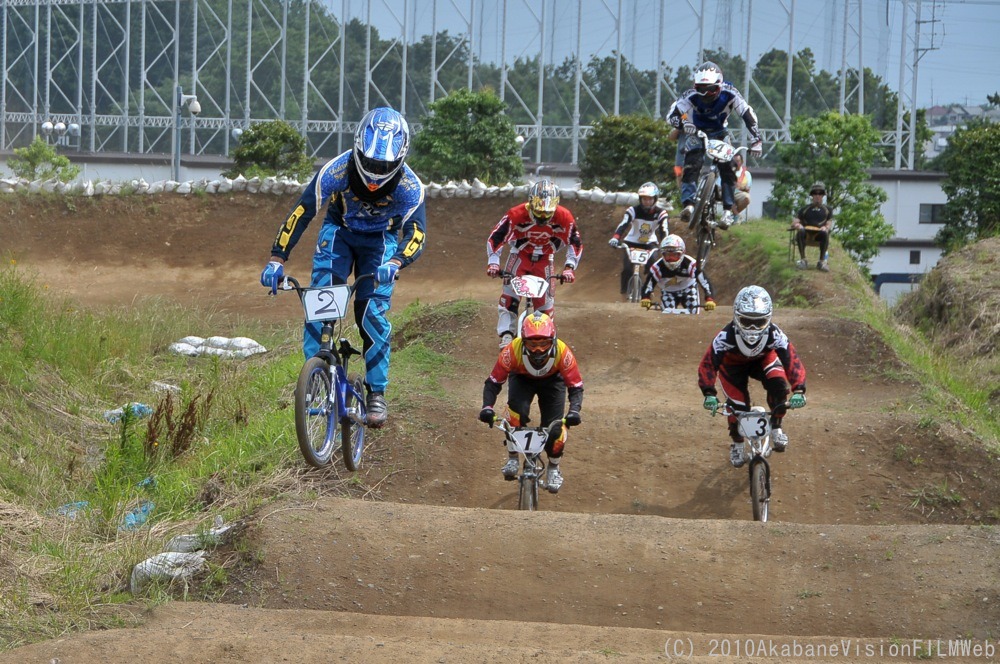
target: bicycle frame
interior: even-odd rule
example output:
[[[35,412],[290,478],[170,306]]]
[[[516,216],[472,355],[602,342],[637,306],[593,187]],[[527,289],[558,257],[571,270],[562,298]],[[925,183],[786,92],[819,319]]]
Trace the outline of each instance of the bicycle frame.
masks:
[[[537,509],[538,495],[538,488],[548,489],[544,479],[546,466],[541,456],[547,441],[554,432],[555,426],[562,421],[558,420],[545,427],[514,427],[508,420],[498,417],[495,421],[496,426],[504,433],[508,452],[519,454],[521,471],[518,477],[519,493],[519,509],[533,511]]]
[[[697,249],[695,256],[698,270],[702,269],[710,251],[715,244],[715,230],[718,226],[717,213],[718,205],[721,201],[721,188],[718,164],[731,162],[735,155],[748,149],[744,146],[737,149],[724,140],[710,139],[704,132],[700,131],[696,135],[702,139],[706,157],[697,187],[697,196],[689,224],[689,230],[695,230]]]
[[[556,282],[564,283],[563,276],[553,274],[550,267],[550,276],[546,278],[528,274],[520,275],[505,271],[501,272],[501,277],[505,285],[510,285],[515,294],[525,302],[525,310],[518,315],[515,335],[520,334],[520,330],[524,320],[534,309],[534,300],[545,297],[546,293],[554,289]],[[550,266],[554,258],[550,254]]]
[[[348,371],[351,356],[363,354],[349,343],[348,339],[342,336],[343,320],[348,312],[348,304],[360,283],[375,276],[373,274],[359,276],[352,285],[343,284],[314,288],[302,288],[294,277],[285,276],[278,289],[296,291],[304,308],[307,322],[322,322],[319,351],[312,357],[307,359],[301,371],[296,391],[296,428],[301,450],[307,462],[316,467],[327,465],[332,456],[339,423],[341,444],[345,466],[352,471],[356,470],[363,452],[366,421],[364,390],[360,377],[351,380]],[[318,451],[313,442],[313,427],[318,427],[323,439]],[[317,390],[322,393],[322,399],[316,400]]]
[[[717,412],[723,415],[736,417],[738,430],[745,440],[743,452],[749,455],[748,472],[753,517],[755,521],[767,522],[771,492],[769,459],[773,450],[770,439],[771,429],[770,421],[773,414],[758,406],[751,407],[750,411],[737,411],[725,402]]]
[[[633,247],[623,244],[622,249],[628,253],[629,259],[633,266],[633,273],[629,280],[627,291],[627,295],[629,302],[636,303],[640,302],[642,298],[642,269],[646,264],[653,250],[648,248],[639,248]]]

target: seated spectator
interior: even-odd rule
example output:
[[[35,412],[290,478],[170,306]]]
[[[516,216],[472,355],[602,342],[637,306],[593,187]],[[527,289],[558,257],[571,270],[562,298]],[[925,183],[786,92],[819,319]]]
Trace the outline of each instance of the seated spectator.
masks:
[[[805,254],[807,243],[815,243],[819,245],[819,260],[816,268],[823,271],[829,271],[828,260],[829,235],[832,228],[832,210],[822,202],[826,193],[823,183],[815,183],[810,190],[811,202],[797,213],[791,227],[795,232],[795,239],[800,257],[796,265],[800,269],[807,269],[808,265]]]

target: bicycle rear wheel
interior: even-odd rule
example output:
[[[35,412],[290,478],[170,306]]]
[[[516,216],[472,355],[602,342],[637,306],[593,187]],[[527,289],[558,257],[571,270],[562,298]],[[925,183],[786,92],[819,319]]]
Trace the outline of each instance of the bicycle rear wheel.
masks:
[[[341,422],[341,437],[342,454],[345,467],[350,471],[356,471],[360,464],[364,449],[365,435],[366,428],[345,416]],[[366,412],[364,405],[349,389],[344,403],[347,411],[355,407],[363,420]],[[360,376],[352,376],[349,380],[357,394],[364,394],[363,382]]]
[[[336,405],[336,393],[332,390],[330,366],[326,361],[316,356],[307,360],[300,371],[295,392],[295,416],[296,432],[301,452],[309,465],[319,468],[329,465],[336,443],[337,428]]]
[[[628,301],[632,303],[637,303],[641,301],[641,280],[640,275],[636,272],[634,272],[629,279],[627,291]]]
[[[693,230],[700,224],[702,224],[702,219],[706,212],[707,208],[711,205],[714,194],[715,184],[717,175],[713,170],[703,176],[698,189],[697,196],[691,217],[689,221],[689,230]]]
[[[766,522],[768,518],[769,496],[769,476],[767,464],[763,459],[758,458],[751,461],[750,474],[750,491],[752,503],[753,517],[755,521]]]

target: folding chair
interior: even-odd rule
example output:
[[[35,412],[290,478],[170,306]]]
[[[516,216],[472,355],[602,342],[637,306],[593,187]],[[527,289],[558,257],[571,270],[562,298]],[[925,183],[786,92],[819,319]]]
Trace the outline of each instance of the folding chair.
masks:
[[[793,227],[788,227],[789,240],[788,245],[788,261],[794,263],[799,260],[796,240],[797,230]],[[819,227],[811,226],[805,226],[806,234],[805,243],[806,247],[820,247],[819,242],[815,233],[821,229]],[[829,250],[826,256],[820,256],[819,260],[828,260],[829,256]]]

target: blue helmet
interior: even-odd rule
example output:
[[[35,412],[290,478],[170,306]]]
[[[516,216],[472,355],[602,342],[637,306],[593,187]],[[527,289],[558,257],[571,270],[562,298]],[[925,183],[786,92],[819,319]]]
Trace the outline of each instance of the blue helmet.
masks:
[[[364,183],[370,191],[375,191],[391,179],[400,169],[408,152],[410,140],[408,124],[399,112],[387,107],[379,107],[368,112],[360,122],[355,134],[354,159],[358,171]]]

